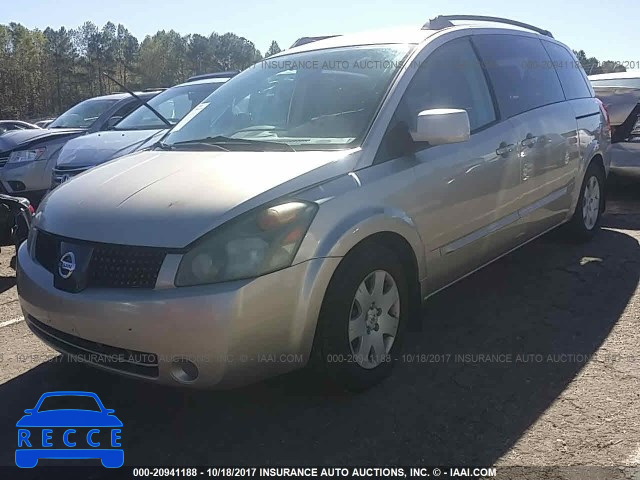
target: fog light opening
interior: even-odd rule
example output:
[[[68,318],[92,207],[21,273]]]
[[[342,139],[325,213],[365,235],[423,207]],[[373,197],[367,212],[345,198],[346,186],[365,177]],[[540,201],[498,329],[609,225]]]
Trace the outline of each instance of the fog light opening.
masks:
[[[171,373],[174,378],[178,381],[182,383],[189,383],[193,382],[198,378],[199,372],[198,367],[192,362],[188,360],[184,359],[172,361],[171,368]]]

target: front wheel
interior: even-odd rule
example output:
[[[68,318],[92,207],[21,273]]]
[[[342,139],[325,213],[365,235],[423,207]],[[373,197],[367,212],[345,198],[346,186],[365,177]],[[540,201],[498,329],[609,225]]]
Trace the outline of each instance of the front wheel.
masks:
[[[604,174],[601,167],[595,163],[591,163],[586,172],[574,214],[568,226],[570,231],[571,237],[579,241],[585,241],[590,240],[600,227],[601,217],[604,210]]]
[[[321,368],[335,382],[349,390],[359,391],[378,383],[391,373],[396,353],[400,347],[409,312],[409,293],[406,272],[394,252],[382,246],[371,244],[359,248],[346,256],[334,274],[324,298],[314,345]]]

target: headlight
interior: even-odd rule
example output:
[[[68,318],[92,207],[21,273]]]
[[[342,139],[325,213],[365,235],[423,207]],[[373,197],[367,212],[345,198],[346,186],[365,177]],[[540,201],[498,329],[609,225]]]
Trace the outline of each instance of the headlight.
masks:
[[[47,148],[41,148],[26,150],[21,150],[12,152],[9,157],[8,163],[18,163],[34,161],[40,159],[44,153]]]
[[[296,200],[250,211],[212,231],[195,244],[191,250],[185,254],[179,266],[175,281],[176,286],[185,286],[214,283],[260,276],[290,266],[318,208],[316,204]]]

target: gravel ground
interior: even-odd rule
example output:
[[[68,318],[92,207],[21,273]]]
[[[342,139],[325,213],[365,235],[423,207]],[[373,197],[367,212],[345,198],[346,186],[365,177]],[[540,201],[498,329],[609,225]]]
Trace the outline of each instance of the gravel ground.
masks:
[[[501,478],[555,478],[583,480],[591,478],[640,478],[640,225],[640,185],[626,185],[612,191],[602,232],[590,243],[578,246],[566,243],[554,232],[506,257],[432,298],[426,305],[424,328],[408,340],[403,358],[391,379],[367,392],[353,396],[334,392],[300,372],[230,392],[183,391],[136,382],[63,361],[33,336],[23,321],[4,325],[20,317],[10,248],[3,248],[0,259],[0,396],[2,403],[0,465],[13,465],[16,420],[47,390],[87,390],[96,392],[108,408],[113,408],[124,423],[123,440],[126,464],[145,465],[285,464],[370,465],[408,464],[496,465]]]

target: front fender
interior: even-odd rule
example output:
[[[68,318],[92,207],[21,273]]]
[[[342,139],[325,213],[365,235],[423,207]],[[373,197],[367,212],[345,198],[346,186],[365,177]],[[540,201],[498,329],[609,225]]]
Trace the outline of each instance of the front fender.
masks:
[[[417,263],[419,278],[423,279],[426,275],[425,252],[422,240],[411,217],[402,210],[385,206],[368,206],[361,209],[350,212],[340,219],[331,224],[323,218],[317,218],[318,222],[314,222],[301,246],[296,258],[296,262],[314,258],[343,257],[358,244],[369,237],[378,233],[387,232],[395,233],[407,241],[414,253]]]

